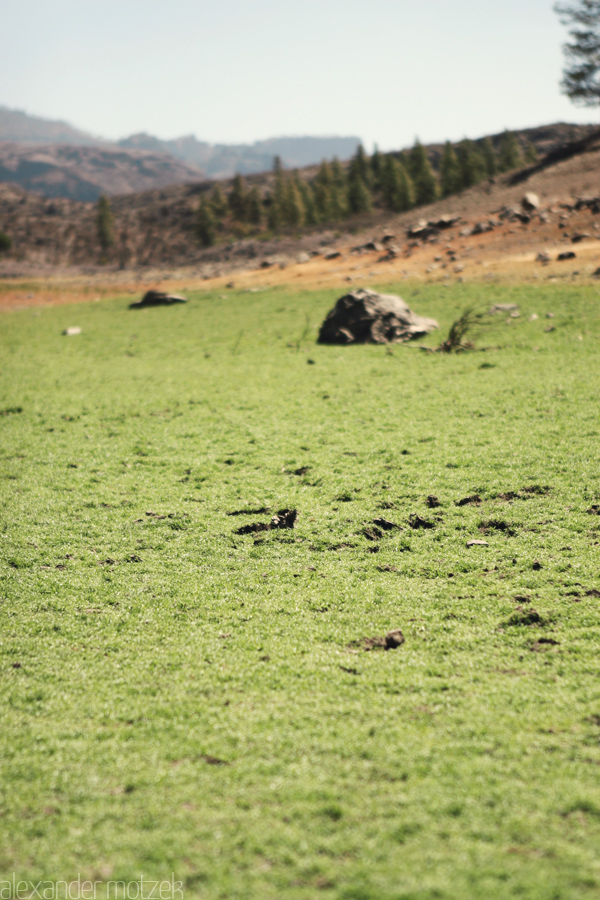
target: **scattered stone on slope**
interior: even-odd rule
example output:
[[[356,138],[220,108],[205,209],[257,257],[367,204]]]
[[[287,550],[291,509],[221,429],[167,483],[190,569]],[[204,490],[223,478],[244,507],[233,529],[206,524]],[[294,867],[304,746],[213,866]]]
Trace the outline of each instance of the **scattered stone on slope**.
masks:
[[[578,198],[575,204],[575,209],[580,210],[585,208],[589,209],[593,213],[600,213],[600,196],[592,195]]]
[[[321,327],[318,339],[319,343],[343,344],[360,343],[399,343],[423,336],[438,328],[437,321],[414,314],[402,298],[395,295],[380,294],[368,289],[358,289],[339,298],[335,306],[328,314]]]
[[[533,192],[527,192],[524,196],[521,202],[522,207],[526,210],[531,212],[537,210],[540,205],[540,200],[538,195]]]
[[[547,265],[551,262],[551,258],[546,252],[541,252],[536,256],[536,261],[543,265]]]
[[[557,258],[558,261],[564,261],[576,258],[576,256],[575,252],[571,251],[567,251],[559,254]]]
[[[68,327],[63,331],[63,335],[68,336],[76,336],[82,333],[81,327],[75,326],[71,326],[73,327]]]
[[[470,548],[478,546],[485,547],[489,546],[488,542],[482,540],[475,539],[467,541],[466,546]]]
[[[155,290],[148,290],[141,300],[130,304],[129,309],[135,309],[159,306],[168,306],[183,303],[188,303],[187,299],[178,295],[170,294]]]

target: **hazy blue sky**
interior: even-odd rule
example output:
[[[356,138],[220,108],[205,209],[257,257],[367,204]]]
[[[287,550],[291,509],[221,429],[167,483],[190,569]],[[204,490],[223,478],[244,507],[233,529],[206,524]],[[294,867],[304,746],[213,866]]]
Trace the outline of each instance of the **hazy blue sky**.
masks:
[[[272,136],[310,134],[359,135],[370,149],[374,141],[384,150],[408,144],[418,135],[423,141],[453,139],[561,120],[592,122],[599,112],[574,107],[558,92],[565,32],[552,10],[552,0],[298,0],[107,0],[17,0],[3,5],[0,44],[0,104],[50,118],[61,118],[98,135],[114,138],[145,130],[164,138],[192,133],[211,142],[247,142]]]

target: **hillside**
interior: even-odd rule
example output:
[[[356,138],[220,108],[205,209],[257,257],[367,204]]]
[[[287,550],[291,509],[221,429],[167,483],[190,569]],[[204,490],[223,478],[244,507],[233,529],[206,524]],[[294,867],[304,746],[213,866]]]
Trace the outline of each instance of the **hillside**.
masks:
[[[106,142],[74,127],[63,121],[56,121],[30,115],[23,111],[10,109],[4,106],[0,106],[0,141],[34,144],[65,143],[65,144],[95,146]]]
[[[11,181],[50,197],[62,196],[83,200],[95,199],[98,195],[97,186],[110,194],[127,192],[178,183],[184,180],[197,180],[204,173],[211,178],[228,178],[237,173],[248,174],[263,172],[271,168],[274,156],[280,156],[285,167],[294,168],[318,163],[324,158],[350,159],[360,141],[359,137],[313,137],[309,136],[273,138],[249,144],[232,145],[203,143],[192,134],[167,141],[142,132],[113,142],[97,138],[62,121],[52,121],[0,106],[0,148],[3,143],[26,145],[20,152],[22,165],[15,164],[13,148],[7,161],[5,148],[0,149],[0,166],[10,169],[11,178],[0,168],[0,181]],[[129,151],[131,161],[138,151],[168,158],[179,163],[173,162],[172,177],[168,179],[168,165],[164,162],[160,165],[154,182],[145,178],[143,183],[134,175],[127,175],[127,165],[113,157],[82,155],[79,169],[76,154],[69,157],[68,174],[62,177],[56,172],[47,178],[40,177],[39,164],[42,160],[35,154],[35,149],[43,149],[44,161],[59,169],[64,166],[66,154],[62,148],[50,146],[55,144],[99,148],[108,152]],[[111,167],[120,170],[114,182],[106,177]],[[152,164],[145,164],[149,174]],[[140,156],[140,163],[148,156]]]
[[[187,163],[200,167],[211,178],[217,179],[232,177],[236,172],[244,175],[263,172],[271,169],[274,156],[279,156],[286,168],[298,168],[336,157],[345,161],[352,156],[360,142],[359,137],[285,137],[258,141],[253,144],[230,145],[220,144],[213,145],[199,141],[192,135],[172,140],[164,141],[147,134],[137,134],[120,141],[119,145],[126,148],[150,150],[171,155]]]
[[[204,174],[196,167],[165,154],[147,151],[135,151],[108,146],[102,147],[63,144],[31,145],[12,143],[0,143],[0,181],[15,184],[49,198],[61,197],[79,201],[95,201],[102,194],[125,194],[201,179]]]
[[[600,140],[591,140],[569,158],[552,162],[552,157],[520,172],[505,174],[434,204],[397,215],[379,209],[336,225],[306,228],[301,238],[293,231],[270,237],[246,228],[246,236],[221,238],[214,247],[203,249],[195,237],[195,216],[201,195],[212,190],[212,183],[205,181],[115,197],[113,201],[115,244],[103,255],[97,242],[94,205],[61,198],[49,200],[13,186],[0,185],[0,227],[12,236],[13,247],[0,264],[0,273],[25,272],[38,267],[96,267],[103,261],[103,271],[192,267],[197,274],[206,277],[259,267],[268,259],[288,264],[295,261],[301,251],[316,252],[334,243],[344,251],[342,259],[325,265],[325,272],[341,272],[355,279],[362,268],[398,275],[408,271],[425,275],[428,269],[447,275],[454,271],[436,260],[438,239],[422,237],[407,238],[407,230],[420,219],[438,219],[443,215],[457,216],[459,221],[444,233],[444,244],[453,239],[477,253],[504,255],[526,254],[570,244],[573,234],[589,234],[596,240],[596,220],[589,208],[573,209],[577,197],[600,193]],[[534,191],[540,197],[540,211],[526,223],[498,219],[501,209],[519,205],[525,191]],[[347,250],[386,232],[394,234],[398,252],[382,264],[380,245],[356,258]],[[268,173],[249,177],[248,184],[265,196],[273,190],[274,176]],[[319,277],[316,261],[302,266],[302,277]],[[303,179],[314,177],[315,168],[302,170]],[[471,236],[469,228],[483,223],[479,233]],[[225,193],[231,189],[231,182],[222,182]]]

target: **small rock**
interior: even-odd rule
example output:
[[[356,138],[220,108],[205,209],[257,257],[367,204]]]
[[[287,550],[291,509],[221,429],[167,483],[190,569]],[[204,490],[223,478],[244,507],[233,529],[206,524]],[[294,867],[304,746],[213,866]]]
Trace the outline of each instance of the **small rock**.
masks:
[[[490,310],[490,314],[501,313],[511,313],[517,311],[518,313],[518,304],[494,304]]]
[[[539,196],[532,192],[527,192],[524,196],[521,202],[522,207],[526,210],[531,211],[537,210],[539,208],[540,204]]]
[[[566,251],[559,254],[557,258],[558,261],[563,261],[570,260],[576,258],[575,252],[571,251]]]
[[[311,257],[310,257],[308,253],[302,252],[297,257],[297,263],[302,264],[309,262]]]
[[[140,301],[130,304],[129,309],[135,309],[167,305],[167,306],[188,302],[185,298],[178,295],[173,295],[154,290],[149,290]]]
[[[341,257],[341,252],[339,251],[332,251],[328,253],[324,256],[325,261],[326,260],[332,260]]]
[[[437,496],[433,495],[429,495],[427,498],[427,506],[430,508],[437,508],[442,505]]]
[[[573,243],[578,243],[584,240],[592,237],[592,235],[588,233],[578,233],[574,235],[573,235],[571,239],[572,244]]]
[[[470,548],[472,547],[479,546],[485,547],[489,546],[488,542],[487,542],[483,540],[474,539],[467,541],[466,547]]]
[[[538,561],[534,561],[532,565],[532,569],[535,571],[539,571],[543,568],[542,564]]]
[[[549,255],[545,253],[542,252],[538,254],[536,258],[536,262],[538,262],[544,265],[546,265],[550,263],[551,259]]]
[[[491,224],[491,221],[477,223],[474,227],[471,232],[473,236],[481,234],[486,233],[492,230],[495,226]]]
[[[548,319],[551,319],[555,317],[553,312],[547,312],[545,317]]]
[[[82,333],[81,327],[73,326],[74,327],[69,327],[64,330],[63,335],[68,336],[74,336],[78,335]]]
[[[538,315],[534,313],[530,315],[529,320],[530,321],[535,321],[538,319]]]

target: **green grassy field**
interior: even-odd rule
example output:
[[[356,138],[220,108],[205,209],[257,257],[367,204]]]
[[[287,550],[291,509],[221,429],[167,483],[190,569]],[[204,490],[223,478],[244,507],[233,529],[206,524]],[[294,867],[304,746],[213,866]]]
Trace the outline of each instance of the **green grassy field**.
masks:
[[[2,315],[0,421],[3,490],[0,633],[0,879],[99,880],[179,879],[185,897],[212,900],[443,900],[597,898],[600,892],[600,534],[599,409],[600,294],[597,288],[470,286],[401,288],[414,310],[438,317],[443,330],[469,302],[519,302],[522,316],[508,325],[502,315],[479,343],[494,349],[455,356],[428,355],[413,347],[325,347],[314,344],[317,328],[337,294],[270,290],[260,293],[196,294],[186,307],[129,311],[125,299]],[[281,508],[298,509],[296,528],[238,536],[240,526],[268,519]],[[406,642],[397,650],[365,650],[360,641],[400,627]],[[371,539],[364,534],[381,516],[399,526]],[[71,324],[83,327],[78,338],[60,334]],[[411,528],[414,514],[434,527]],[[270,512],[229,515],[268,506]],[[471,538],[489,543],[467,549]]]

